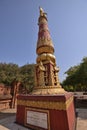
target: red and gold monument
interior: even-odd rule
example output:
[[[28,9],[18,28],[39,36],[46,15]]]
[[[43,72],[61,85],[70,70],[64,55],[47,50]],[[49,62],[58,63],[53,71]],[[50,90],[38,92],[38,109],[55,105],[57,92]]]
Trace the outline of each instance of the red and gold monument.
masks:
[[[36,62],[35,81],[35,86],[33,91],[32,94],[28,95],[19,95],[18,98],[17,107],[17,111],[16,122],[20,124],[35,130],[75,130],[75,111],[74,107],[73,96],[72,94],[67,92],[61,87],[58,77],[59,68],[56,65],[56,59],[54,55],[54,48],[52,40],[50,34],[48,26],[47,14],[44,12],[42,8],[40,8],[40,15],[38,20],[38,24],[39,28],[37,46],[36,50],[37,56]]]

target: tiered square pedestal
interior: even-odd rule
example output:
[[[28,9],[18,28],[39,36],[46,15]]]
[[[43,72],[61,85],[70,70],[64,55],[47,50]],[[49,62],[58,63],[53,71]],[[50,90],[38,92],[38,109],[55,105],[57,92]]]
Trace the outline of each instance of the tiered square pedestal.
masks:
[[[32,129],[37,130],[75,130],[75,112],[73,99],[73,95],[71,93],[67,93],[67,91],[65,94],[51,95],[19,95],[18,97],[17,106],[17,110],[16,121],[17,123],[25,126]]]

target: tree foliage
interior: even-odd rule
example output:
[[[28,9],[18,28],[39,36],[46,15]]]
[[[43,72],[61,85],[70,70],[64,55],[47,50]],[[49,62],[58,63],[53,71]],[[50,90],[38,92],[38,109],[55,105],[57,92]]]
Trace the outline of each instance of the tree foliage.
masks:
[[[35,76],[35,65],[33,64],[27,64],[21,67],[20,68],[20,72],[21,80],[23,84],[23,85],[27,90],[32,91],[33,87],[34,87],[35,79],[34,74]]]
[[[11,83],[14,82],[21,82],[25,88],[26,88],[30,91],[31,91],[34,85],[34,75],[35,65],[33,64],[27,64],[23,66],[19,67],[18,65],[11,63],[8,64],[4,63],[0,63],[0,83],[2,83],[6,85],[11,86]]]
[[[73,86],[75,90],[87,90],[87,57],[85,57],[79,65],[71,67],[65,72],[67,75],[66,79],[63,81],[63,86]]]
[[[13,80],[17,80],[19,76],[19,69],[18,65],[11,63],[8,64],[4,63],[0,63],[0,83],[4,83],[6,85],[10,85],[11,84]]]

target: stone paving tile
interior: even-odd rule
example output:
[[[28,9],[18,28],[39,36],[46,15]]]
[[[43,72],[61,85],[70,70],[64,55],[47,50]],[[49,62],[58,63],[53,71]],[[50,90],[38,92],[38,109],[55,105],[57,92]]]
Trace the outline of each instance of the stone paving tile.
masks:
[[[87,130],[87,109],[77,109],[78,114],[77,121],[77,129],[75,130]]]
[[[77,127],[77,129],[75,130],[87,130],[87,119],[86,121],[84,120],[78,120]]]
[[[16,109],[12,109],[11,111],[11,109],[7,109],[7,110],[0,111],[0,120],[3,119],[4,119],[8,117],[14,116],[16,112]]]
[[[4,110],[0,112],[0,130],[31,130],[29,129],[15,123],[16,119],[16,117],[15,112],[16,114],[16,109],[6,109],[8,110]]]
[[[10,117],[0,120],[0,130],[29,130],[29,129],[15,123],[16,117],[17,116],[13,116],[11,117]]]

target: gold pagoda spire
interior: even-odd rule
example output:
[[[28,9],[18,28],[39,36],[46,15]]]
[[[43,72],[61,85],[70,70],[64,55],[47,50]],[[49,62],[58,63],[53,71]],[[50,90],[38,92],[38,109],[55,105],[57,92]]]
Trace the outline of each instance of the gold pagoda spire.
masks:
[[[36,52],[38,55],[37,59],[37,63],[41,62],[39,61],[41,60],[45,60],[46,59],[47,60],[48,59],[53,62],[55,63],[55,56],[53,55],[54,51],[54,48],[52,40],[50,34],[48,26],[47,13],[45,13],[43,9],[40,7],[40,15],[38,21],[39,28],[38,37],[37,45]]]
[[[39,8],[40,14],[38,20],[39,31],[38,32],[38,37],[36,51],[37,55],[36,62],[37,63],[36,66],[36,75],[35,77],[36,81],[35,85],[36,84],[34,89],[33,94],[54,94],[63,92],[65,91],[61,88],[58,77],[59,68],[56,65],[56,59],[54,53],[54,48],[52,40],[50,34],[48,26],[47,13],[45,13],[43,9],[41,7]]]

